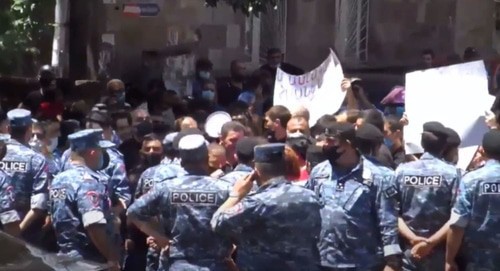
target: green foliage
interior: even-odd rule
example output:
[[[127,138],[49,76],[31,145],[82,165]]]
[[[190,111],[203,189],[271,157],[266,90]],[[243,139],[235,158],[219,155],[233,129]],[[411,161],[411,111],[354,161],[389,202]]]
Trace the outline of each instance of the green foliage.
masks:
[[[5,2],[9,1],[9,4],[3,4],[0,10],[0,74],[12,74],[18,72],[25,63],[22,63],[28,55],[32,57],[38,54],[38,48],[42,39],[47,38],[53,34],[53,26],[45,20],[49,11],[53,13],[55,2],[54,0],[0,0]]]
[[[277,4],[277,0],[205,0],[206,5],[210,7],[217,7],[218,2],[224,2],[229,5],[232,6],[235,12],[239,10],[244,14],[248,16],[252,14],[258,17],[260,12],[264,13],[270,9],[275,8]]]

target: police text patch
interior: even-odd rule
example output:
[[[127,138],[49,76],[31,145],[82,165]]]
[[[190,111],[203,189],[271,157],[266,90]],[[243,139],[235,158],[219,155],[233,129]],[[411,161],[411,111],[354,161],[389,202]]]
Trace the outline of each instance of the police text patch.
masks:
[[[500,183],[495,183],[490,182],[486,183],[483,183],[481,184],[481,188],[482,194],[500,194]]]
[[[398,194],[397,190],[395,186],[391,186],[385,190],[384,193],[386,198],[390,198]]]
[[[62,188],[58,189],[51,189],[49,193],[49,197],[51,201],[64,200],[65,200],[67,196],[66,189]]]
[[[175,191],[170,193],[170,204],[181,204],[202,205],[217,205],[217,193],[213,192],[185,192]]]
[[[28,167],[26,162],[14,161],[0,161],[0,169],[10,172],[23,172],[23,173],[28,171]]]
[[[409,186],[424,186],[437,187],[441,186],[442,182],[442,177],[440,176],[421,176],[409,175],[405,175],[403,178],[404,185]]]

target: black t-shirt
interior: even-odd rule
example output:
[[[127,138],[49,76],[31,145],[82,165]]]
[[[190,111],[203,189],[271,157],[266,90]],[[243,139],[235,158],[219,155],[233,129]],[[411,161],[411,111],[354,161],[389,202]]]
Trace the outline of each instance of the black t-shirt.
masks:
[[[239,96],[242,92],[242,89],[239,88],[231,84],[229,80],[226,80],[219,85],[217,89],[218,95],[218,104],[223,107],[228,108],[232,103],[236,102]]]
[[[44,100],[44,98],[40,90],[36,90],[29,93],[26,97],[23,102],[23,107],[31,111],[32,115],[36,115],[38,111],[40,105]]]
[[[125,167],[127,169],[132,169],[136,167],[140,161],[140,150],[142,146],[142,143],[137,141],[133,138],[131,138],[126,140],[118,147],[119,151],[123,154]]]
[[[384,166],[395,169],[395,167],[392,154],[386,145],[382,144],[376,157],[379,162]]]

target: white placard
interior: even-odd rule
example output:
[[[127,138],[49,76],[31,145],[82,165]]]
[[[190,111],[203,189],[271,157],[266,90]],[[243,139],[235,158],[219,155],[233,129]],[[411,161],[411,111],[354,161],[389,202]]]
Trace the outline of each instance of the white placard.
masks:
[[[317,68],[303,75],[298,76],[287,74],[278,67],[276,78],[274,92],[274,105],[282,105],[288,108],[292,112],[301,107],[307,108],[310,113],[310,126],[314,125],[319,118],[326,114],[333,114],[339,110],[345,98],[346,93],[341,88],[341,83],[344,77],[341,64],[334,52],[330,49],[330,54],[324,62]]]
[[[405,149],[407,154],[421,153],[423,151],[420,145],[421,135],[424,123],[430,121],[439,121],[444,125],[455,130],[460,135],[462,142],[460,146],[458,167],[465,169],[473,158],[475,147],[481,144],[483,135],[488,129],[484,120],[485,110],[489,110],[495,98],[488,94],[488,77],[483,61],[477,61],[416,72],[406,74],[405,109],[410,124],[404,130]]]

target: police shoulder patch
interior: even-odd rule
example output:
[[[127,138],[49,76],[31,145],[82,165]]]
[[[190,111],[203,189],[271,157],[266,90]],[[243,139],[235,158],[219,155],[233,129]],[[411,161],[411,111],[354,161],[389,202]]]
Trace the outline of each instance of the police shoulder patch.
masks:
[[[398,194],[397,188],[393,185],[389,187],[390,188],[385,189],[384,194],[386,198],[390,198],[393,197]]]

